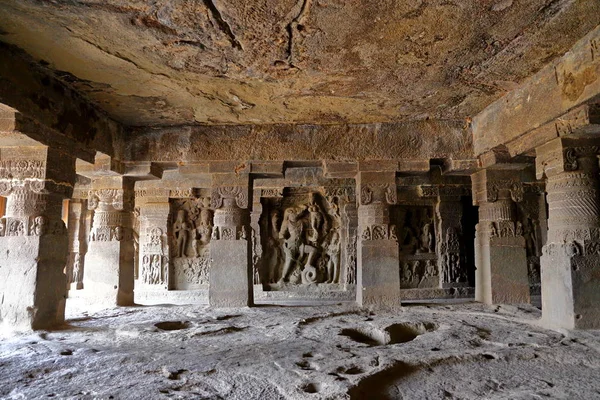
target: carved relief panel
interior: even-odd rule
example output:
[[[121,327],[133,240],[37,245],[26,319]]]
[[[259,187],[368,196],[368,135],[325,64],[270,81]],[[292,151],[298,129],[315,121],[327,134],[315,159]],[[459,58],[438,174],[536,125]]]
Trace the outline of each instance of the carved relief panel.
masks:
[[[545,209],[541,209],[541,200],[543,200],[543,191],[534,187],[529,187],[522,202],[518,203],[517,212],[517,219],[518,233],[524,237],[525,240],[529,283],[534,294],[540,293],[541,277],[540,257],[542,253],[542,226],[541,228],[542,219],[545,219]]]
[[[342,271],[342,267],[346,267],[346,262],[342,263],[342,253],[346,253],[346,259],[351,256],[353,249],[347,249],[347,231],[343,225],[341,211],[341,206],[347,202],[347,197],[341,192],[324,188],[285,188],[282,197],[262,197],[263,211],[260,223],[262,246],[262,268],[259,272],[261,282],[266,290],[288,290],[295,286],[318,284],[340,284],[345,279],[354,279],[354,272]]]
[[[171,263],[175,289],[191,289],[203,287],[209,283],[210,249],[210,243],[214,238],[216,230],[214,228],[214,211],[210,206],[210,197],[200,197],[199,198],[177,199],[171,199],[170,223],[169,224],[170,230],[169,234]]]
[[[402,205],[393,208],[391,219],[396,226],[398,243],[400,251],[400,274],[401,288],[405,289],[428,288],[437,288],[439,284],[439,272],[437,264],[435,224],[433,206],[418,206]]]

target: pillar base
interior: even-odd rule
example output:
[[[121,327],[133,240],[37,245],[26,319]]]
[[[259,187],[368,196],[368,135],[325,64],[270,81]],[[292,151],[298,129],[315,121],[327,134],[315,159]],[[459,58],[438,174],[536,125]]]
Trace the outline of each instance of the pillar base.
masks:
[[[253,294],[249,271],[250,250],[248,241],[244,240],[215,240],[211,242],[211,250],[210,248],[212,262],[210,272],[209,303],[211,307],[225,308],[230,307],[247,307],[253,305]]]
[[[83,282],[84,288],[82,295],[87,299],[92,300],[96,303],[108,306],[130,306],[134,304],[133,281],[133,247],[131,243],[114,241],[101,242],[97,241],[89,243],[89,249],[85,259],[86,269]]]
[[[0,238],[0,291],[3,297],[0,306],[0,318],[2,325],[12,330],[23,331],[34,329],[47,329],[55,327],[64,323],[65,303],[67,293],[66,288],[66,275],[62,272],[67,260],[67,253],[68,239],[66,235],[45,235],[43,236],[20,236],[10,237],[6,236]]]
[[[398,243],[393,240],[364,240],[359,244],[358,253],[357,302],[359,306],[370,307],[385,307],[396,308],[401,307],[399,260],[399,254]]]
[[[551,328],[578,329],[600,329],[600,271],[600,255],[596,253],[586,254],[582,251],[590,252],[600,248],[597,242],[585,243],[583,251],[576,244],[551,245],[550,250],[541,257],[542,273],[542,325]]]
[[[527,261],[524,237],[500,237],[490,238],[487,243],[480,243],[477,249],[476,292],[475,300],[487,304],[517,304],[530,303],[530,291],[527,270]]]

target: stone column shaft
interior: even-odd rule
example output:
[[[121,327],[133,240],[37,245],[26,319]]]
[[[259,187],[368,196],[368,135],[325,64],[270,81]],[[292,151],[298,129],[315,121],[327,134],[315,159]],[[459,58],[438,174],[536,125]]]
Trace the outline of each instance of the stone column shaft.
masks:
[[[541,259],[542,320],[547,326],[571,329],[600,329],[600,189],[598,160],[597,155],[600,148],[600,142],[596,140],[570,139],[559,138],[544,145],[537,149],[537,170],[538,176],[545,174],[547,178],[546,186],[548,207],[548,235]]]
[[[87,245],[85,237],[85,218],[87,206],[85,200],[72,198],[69,204],[68,233],[69,233],[69,257],[66,270],[67,276],[67,281],[71,290],[79,290],[83,288],[83,263]]]
[[[85,295],[96,302],[108,305],[120,305],[124,306],[133,304],[134,274],[134,251],[132,231],[132,209],[133,183],[126,178],[118,177],[93,179],[88,201],[88,208],[94,210],[92,226],[89,236],[89,245],[85,258],[86,272],[84,278]]]
[[[64,319],[66,292],[66,277],[63,271],[67,261],[68,243],[67,229],[62,219],[62,199],[71,195],[75,178],[75,160],[52,149],[40,146],[39,148],[2,148],[0,152],[0,195],[7,197],[6,215],[0,219],[0,304],[0,323],[11,330],[47,329],[62,324]]]
[[[476,260],[476,300],[487,304],[510,303],[529,303],[530,299],[529,291],[526,247],[522,226],[517,220],[515,201],[521,201],[523,196],[523,188],[519,171],[507,170],[482,170],[472,175],[474,203],[479,206],[479,221],[475,240]]]
[[[167,201],[160,203],[146,203],[140,204],[140,215],[139,242],[138,246],[139,250],[139,283],[142,285],[150,285],[157,288],[172,289],[171,271],[169,265],[168,225],[170,209],[170,203]]]
[[[249,177],[244,175],[214,174],[213,179],[213,186],[211,198],[211,206],[215,209],[213,235],[211,242],[211,261],[209,296],[209,302],[212,307],[243,307],[253,305],[253,283],[252,258],[249,204]]]
[[[359,235],[357,249],[357,303],[361,306],[376,306],[397,307],[401,306],[399,260],[399,251],[395,226],[390,225],[389,206],[397,203],[397,191],[395,179],[395,172],[388,171],[384,172],[360,172],[357,182],[357,194],[360,198],[360,204],[358,208],[358,225]]]

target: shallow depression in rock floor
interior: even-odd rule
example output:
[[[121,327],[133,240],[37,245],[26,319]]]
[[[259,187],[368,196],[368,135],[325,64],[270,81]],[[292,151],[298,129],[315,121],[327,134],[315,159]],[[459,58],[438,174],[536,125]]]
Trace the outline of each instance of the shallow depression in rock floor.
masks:
[[[159,322],[153,325],[160,330],[165,331],[173,331],[186,329],[190,327],[192,325],[187,321],[162,321],[164,322]]]
[[[348,328],[341,329],[340,335],[348,337],[354,341],[372,346],[378,346],[405,343],[409,342],[415,339],[419,336],[428,332],[431,332],[437,329],[437,325],[430,322],[422,322],[418,323],[399,323],[390,325],[383,329],[370,326],[366,327]]]

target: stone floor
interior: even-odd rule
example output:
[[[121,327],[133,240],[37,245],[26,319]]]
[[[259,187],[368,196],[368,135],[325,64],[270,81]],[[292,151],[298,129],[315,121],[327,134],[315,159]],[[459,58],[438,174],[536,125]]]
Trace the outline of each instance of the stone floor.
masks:
[[[143,306],[82,313],[71,303],[68,308],[68,326],[63,330],[4,337],[0,344],[0,399],[68,398],[73,399],[384,399],[600,399],[600,331],[560,332],[543,329],[536,324],[541,312],[535,307],[487,306],[470,303],[411,304],[396,312],[368,312],[349,305],[305,306],[265,306],[249,309],[213,310],[196,306]]]

